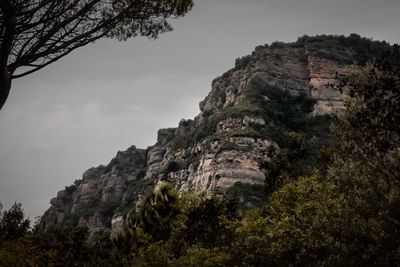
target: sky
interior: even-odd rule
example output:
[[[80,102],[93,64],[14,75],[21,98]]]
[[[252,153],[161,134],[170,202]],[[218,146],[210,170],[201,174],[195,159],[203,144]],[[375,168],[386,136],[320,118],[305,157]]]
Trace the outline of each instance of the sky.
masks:
[[[256,46],[277,41],[295,41],[298,36],[320,34],[344,34],[357,33],[365,37],[396,43],[400,43],[400,0],[195,0],[195,5],[192,11],[183,18],[171,21],[175,31],[163,35],[157,40],[134,38],[125,42],[103,39],[80,49],[42,70],[20,79],[14,80],[9,98],[0,114],[0,201],[6,209],[15,202],[21,202],[27,216],[32,219],[42,214],[50,206],[49,202],[58,192],[82,177],[82,173],[88,168],[108,163],[119,150],[124,150],[133,144],[142,149],[155,143],[158,128],[177,127],[179,120],[193,118],[199,111],[198,103],[210,92],[212,80],[232,67],[236,58],[249,54]]]

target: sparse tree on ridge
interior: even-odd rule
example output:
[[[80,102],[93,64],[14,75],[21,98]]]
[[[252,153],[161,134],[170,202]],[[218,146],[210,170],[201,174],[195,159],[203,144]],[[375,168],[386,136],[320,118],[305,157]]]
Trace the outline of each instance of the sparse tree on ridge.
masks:
[[[41,69],[65,56],[77,48],[84,46],[102,37],[116,38],[122,40],[137,36],[144,36],[155,39],[159,34],[173,30],[167,19],[182,17],[194,6],[192,0],[0,0],[0,110],[8,98],[12,80],[28,75]]]

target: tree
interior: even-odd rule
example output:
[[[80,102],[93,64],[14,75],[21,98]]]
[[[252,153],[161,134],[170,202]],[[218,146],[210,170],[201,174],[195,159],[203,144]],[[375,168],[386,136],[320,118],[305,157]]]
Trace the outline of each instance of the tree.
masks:
[[[132,256],[137,256],[141,251],[146,250],[149,244],[165,241],[170,237],[174,222],[177,218],[180,212],[178,193],[170,184],[162,184],[159,188],[147,194],[143,200],[138,210],[128,218],[128,222],[123,233],[113,240],[113,243],[116,248],[118,256],[123,262],[128,262],[132,260]]]
[[[2,108],[9,94],[12,80],[28,75],[41,69],[65,56],[76,49],[103,37],[115,38],[122,40],[137,36],[144,36],[155,39],[159,34],[172,30],[172,26],[168,23],[167,18],[177,18],[185,15],[193,5],[192,0],[0,0],[0,109]]]
[[[398,266],[400,262],[400,232],[398,228],[400,221],[400,128],[398,122],[400,118],[400,50],[396,44],[383,58],[363,68],[356,67],[348,77],[343,89],[346,93],[345,109],[342,113],[335,131],[337,142],[326,170],[290,183],[273,193],[268,204],[264,232],[258,233],[259,225],[243,224],[240,229],[251,229],[250,235],[244,235],[245,239],[255,235],[269,247],[263,255],[269,255],[275,266],[280,262],[284,265],[317,266]],[[240,245],[238,251],[251,251]]]
[[[178,192],[169,184],[163,184],[156,190],[148,194],[143,201],[142,205],[133,220],[132,224],[135,229],[141,228],[145,234],[150,235],[151,240],[159,241],[168,239],[170,234],[173,220],[179,214],[178,199]]]
[[[350,98],[346,99],[346,109],[342,116],[341,123],[336,131],[342,145],[341,148],[344,155],[370,163],[371,170],[382,174],[387,182],[390,176],[394,179],[400,176],[400,170],[398,164],[400,136],[400,108],[400,46],[394,45],[391,50],[373,64],[368,65],[365,69],[360,71],[356,69],[346,82],[348,94]]]
[[[0,216],[0,245],[6,241],[18,239],[27,233],[29,229],[30,225],[30,219],[25,219],[24,214],[22,207],[22,204],[18,203],[14,203],[12,207],[9,210],[5,210]]]

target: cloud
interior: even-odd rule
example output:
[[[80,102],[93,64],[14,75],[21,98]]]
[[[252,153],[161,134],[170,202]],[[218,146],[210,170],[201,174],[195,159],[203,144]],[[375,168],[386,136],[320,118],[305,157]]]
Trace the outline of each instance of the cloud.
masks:
[[[177,126],[180,118],[192,118],[199,112],[198,103],[208,93],[211,77],[207,76],[196,78],[171,74],[166,75],[151,75],[135,78],[109,80],[105,82],[101,80],[76,80],[63,84],[41,81],[30,82],[30,90],[22,92],[17,90],[0,114],[0,202],[8,206],[15,201],[23,202],[28,215],[32,218],[40,214],[48,207],[50,198],[65,186],[80,178],[84,170],[100,164],[107,164],[118,150],[123,150],[132,145],[144,148],[155,143],[158,128]],[[17,83],[17,88],[24,87]]]

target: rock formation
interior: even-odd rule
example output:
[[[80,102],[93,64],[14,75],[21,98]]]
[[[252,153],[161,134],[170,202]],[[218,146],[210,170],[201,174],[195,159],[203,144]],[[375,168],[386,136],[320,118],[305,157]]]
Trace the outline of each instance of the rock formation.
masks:
[[[268,164],[275,153],[286,149],[288,142],[287,136],[293,133],[299,134],[312,146],[319,146],[329,143],[328,124],[325,124],[327,115],[332,115],[343,106],[342,94],[335,87],[339,77],[345,77],[348,67],[355,62],[363,66],[369,57],[377,56],[388,45],[383,42],[374,42],[354,34],[348,37],[332,36],[300,37],[297,42],[287,44],[276,42],[270,45],[259,46],[249,55],[236,60],[235,67],[213,81],[211,92],[200,104],[200,113],[192,120],[181,120],[177,128],[163,129],[159,130],[156,144],[146,149],[138,149],[133,146],[122,152],[118,152],[115,158],[106,166],[101,166],[87,170],[81,180],[59,192],[51,201],[51,205],[42,218],[41,224],[45,228],[64,223],[87,225],[92,233],[106,228],[119,229],[127,215],[134,210],[143,195],[161,183],[170,182],[179,190],[185,192],[193,190],[208,193],[224,192],[239,184],[263,188],[269,178]],[[257,203],[257,193],[253,197]]]

